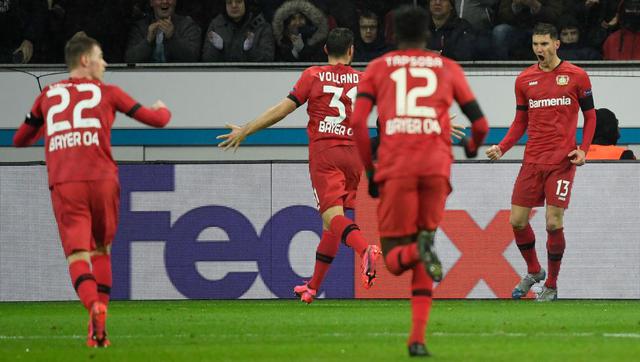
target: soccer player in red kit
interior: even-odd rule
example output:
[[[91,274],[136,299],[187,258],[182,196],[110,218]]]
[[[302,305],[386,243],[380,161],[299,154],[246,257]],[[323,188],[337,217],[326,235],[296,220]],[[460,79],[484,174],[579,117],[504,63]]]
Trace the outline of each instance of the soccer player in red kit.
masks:
[[[353,120],[355,139],[370,182],[378,184],[380,201],[378,209],[378,220],[384,258],[388,270],[395,275],[400,275],[409,269],[412,273],[411,291],[412,329],[408,340],[409,356],[429,356],[425,343],[425,331],[431,305],[432,283],[442,279],[442,267],[434,249],[434,234],[443,216],[446,199],[451,190],[449,179],[453,159],[450,140],[451,125],[448,111],[454,98],[472,124],[472,138],[463,142],[468,157],[475,157],[488,131],[488,124],[467,82],[462,69],[455,61],[425,49],[429,36],[429,14],[422,8],[406,6],[396,10],[395,27],[398,49],[373,60],[368,66],[359,85]],[[380,123],[380,143],[374,172],[366,121],[374,105],[376,104]]]
[[[537,301],[551,301],[557,299],[557,279],[565,247],[563,228],[563,214],[569,204],[576,167],[583,165],[595,130],[596,120],[590,80],[586,72],[582,69],[557,57],[557,50],[560,45],[556,28],[552,25],[541,23],[534,28],[532,39],[533,50],[538,59],[538,63],[524,70],[517,78],[515,84],[516,106],[516,116],[507,134],[502,141],[486,150],[487,157],[496,161],[515,144],[528,128],[528,136],[523,163],[513,189],[510,222],[513,228],[516,243],[527,265],[527,273],[512,292],[512,299],[520,299],[528,293],[532,285],[547,278],[542,290],[537,296]],[[546,200],[546,217],[548,268],[548,277],[538,261],[535,248],[535,235],[529,223],[531,208],[545,205]],[[580,147],[576,147],[576,133],[579,109],[583,111],[584,121],[583,141]]]
[[[362,277],[365,288],[369,288],[373,285],[376,275],[375,259],[380,252],[377,246],[368,244],[357,225],[344,215],[344,209],[353,209],[362,168],[354,143],[350,119],[353,99],[356,95],[358,82],[362,73],[349,67],[353,56],[353,33],[347,28],[335,28],[329,33],[325,48],[328,58],[328,65],[308,67],[302,74],[290,94],[278,104],[267,110],[254,120],[241,127],[229,124],[230,133],[217,137],[223,140],[218,147],[237,148],[247,136],[278,122],[306,102],[308,102],[307,112],[309,116],[307,131],[309,139],[309,170],[314,193],[323,222],[323,233],[316,251],[316,260],[313,276],[307,283],[295,287],[293,292],[308,304],[313,301],[329,267],[338,252],[340,242],[354,249],[362,258]]]
[[[119,207],[119,185],[117,167],[111,154],[110,133],[117,110],[143,123],[156,127],[164,127],[169,121],[171,114],[162,101],[157,101],[151,108],[143,107],[118,87],[101,83],[106,65],[99,42],[79,32],[68,41],[65,47],[65,60],[70,72],[70,78],[48,85],[36,99],[30,112],[14,137],[14,146],[21,147],[32,145],[44,133],[46,162],[53,209],[65,255],[68,262],[72,283],[82,303],[89,312],[89,319],[87,345],[91,347],[106,347],[110,344],[106,331],[107,309],[112,282],[110,253],[112,241],[116,232]]]

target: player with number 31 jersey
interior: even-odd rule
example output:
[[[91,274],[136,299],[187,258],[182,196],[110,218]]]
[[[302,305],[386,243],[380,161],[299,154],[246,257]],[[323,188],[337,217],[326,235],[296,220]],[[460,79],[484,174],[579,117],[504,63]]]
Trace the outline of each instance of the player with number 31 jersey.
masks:
[[[309,140],[309,171],[314,194],[323,223],[323,230],[320,242],[316,250],[316,261],[313,275],[309,281],[294,288],[294,292],[305,303],[313,302],[328,270],[339,249],[340,242],[352,248],[362,259],[361,268],[364,288],[373,286],[376,275],[375,261],[380,251],[376,245],[369,245],[355,222],[344,215],[344,209],[354,209],[357,190],[363,169],[355,148],[351,123],[351,111],[361,73],[349,67],[353,54],[353,33],[347,28],[335,28],[329,33],[325,48],[328,58],[328,65],[310,67],[304,71],[291,92],[278,104],[242,127],[230,125],[231,133],[218,136],[222,141],[218,147],[237,148],[248,135],[275,124],[306,102],[309,119],[307,129]]]

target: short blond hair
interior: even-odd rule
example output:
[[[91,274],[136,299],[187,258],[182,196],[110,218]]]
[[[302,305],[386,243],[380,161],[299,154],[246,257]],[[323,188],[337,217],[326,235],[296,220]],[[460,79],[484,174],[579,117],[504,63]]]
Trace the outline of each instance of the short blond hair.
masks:
[[[72,38],[68,40],[65,46],[65,62],[69,70],[76,68],[79,64],[81,56],[90,53],[93,49],[94,45],[100,47],[100,43],[95,39],[88,36],[83,32],[77,32]]]

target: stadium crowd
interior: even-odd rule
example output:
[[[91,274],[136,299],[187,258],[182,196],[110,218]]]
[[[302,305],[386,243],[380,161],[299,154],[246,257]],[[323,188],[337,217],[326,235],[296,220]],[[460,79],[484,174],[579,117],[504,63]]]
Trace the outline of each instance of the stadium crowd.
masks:
[[[64,43],[80,30],[98,40],[103,46],[105,60],[110,63],[219,62],[317,62],[325,60],[322,49],[329,30],[338,26],[352,29],[356,35],[355,61],[368,61],[396,47],[393,31],[393,9],[400,5],[415,3],[427,9],[432,19],[430,48],[458,61],[487,60],[522,60],[533,59],[530,42],[533,24],[545,22],[557,25],[561,33],[560,57],[569,60],[640,60],[640,0],[298,0],[0,0],[0,63],[63,63]]]

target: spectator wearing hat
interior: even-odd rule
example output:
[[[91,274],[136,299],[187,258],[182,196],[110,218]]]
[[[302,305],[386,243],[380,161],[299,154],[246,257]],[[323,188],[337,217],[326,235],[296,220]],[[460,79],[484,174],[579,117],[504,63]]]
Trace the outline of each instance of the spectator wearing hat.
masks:
[[[328,33],[328,23],[327,18],[323,12],[309,1],[303,0],[291,0],[284,3],[279,7],[274,16],[272,25],[276,44],[276,59],[282,61],[304,62],[321,61],[327,56],[323,54],[323,49]]]

